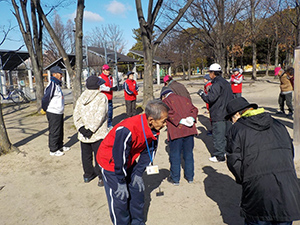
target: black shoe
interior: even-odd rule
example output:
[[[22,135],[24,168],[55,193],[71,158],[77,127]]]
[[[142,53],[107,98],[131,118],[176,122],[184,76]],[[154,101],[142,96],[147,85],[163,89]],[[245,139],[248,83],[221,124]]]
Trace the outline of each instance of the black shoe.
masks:
[[[179,182],[172,181],[174,180],[169,176],[167,179],[167,181],[175,186],[179,186]]]
[[[103,187],[104,185],[104,183],[102,179],[99,179],[98,184],[99,187]]]
[[[88,183],[93,180],[93,179],[97,177],[97,176],[95,173],[92,177],[88,178],[84,178],[84,182],[87,183]]]

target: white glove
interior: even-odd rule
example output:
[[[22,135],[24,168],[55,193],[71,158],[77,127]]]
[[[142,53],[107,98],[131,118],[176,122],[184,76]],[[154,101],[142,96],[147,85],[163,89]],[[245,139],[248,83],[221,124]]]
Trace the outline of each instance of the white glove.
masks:
[[[184,125],[188,127],[192,127],[194,123],[194,119],[192,117],[189,117],[181,119],[179,123]]]

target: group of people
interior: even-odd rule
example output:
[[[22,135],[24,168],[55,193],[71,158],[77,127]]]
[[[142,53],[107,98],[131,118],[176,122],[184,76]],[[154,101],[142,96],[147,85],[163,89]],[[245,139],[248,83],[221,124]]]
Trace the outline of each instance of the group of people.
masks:
[[[193,183],[194,177],[194,159],[193,155],[194,137],[197,133],[196,127],[198,110],[193,104],[188,90],[180,83],[174,80],[168,74],[164,79],[165,86],[161,90],[160,99],[149,101],[143,114],[135,115],[134,109],[138,87],[133,81],[132,72],[128,72],[128,80],[124,85],[125,96],[127,112],[129,118],[112,127],[112,93],[115,89],[109,76],[109,72],[102,72],[101,77],[91,76],[86,80],[86,89],[77,101],[74,111],[74,123],[78,132],[78,138],[81,143],[84,182],[89,182],[98,176],[99,180],[98,185],[104,187],[113,224],[145,224],[143,211],[145,186],[142,177],[145,170],[148,175],[159,173],[158,166],[153,164],[158,144],[160,130],[167,125],[167,133],[169,149],[170,175],[167,180],[174,185],[179,185],[182,153],[184,161],[184,177],[188,183]],[[220,64],[214,63],[209,68],[209,79],[212,85],[204,91],[200,89],[198,94],[208,106],[212,127],[212,137],[215,151],[209,160],[213,162],[227,162],[228,167],[235,177],[237,183],[242,185],[241,214],[245,219],[245,225],[268,224],[287,225],[300,218],[300,189],[293,161],[294,151],[292,141],[284,125],[255,104],[251,104],[240,95],[234,95],[232,85],[222,77],[222,70]],[[49,123],[49,141],[50,155],[55,155],[57,151],[62,152],[63,148],[62,142],[53,146],[56,137],[50,130],[55,130],[50,123],[53,115],[52,106],[56,104],[58,97],[63,96],[61,90],[51,87],[60,84],[55,72],[60,72],[57,68],[52,70],[53,79],[46,89],[43,104]],[[103,65],[103,71],[109,70],[108,65]],[[93,167],[93,154],[96,161]],[[63,102],[58,102],[61,107]],[[56,102],[52,104],[53,98]]]

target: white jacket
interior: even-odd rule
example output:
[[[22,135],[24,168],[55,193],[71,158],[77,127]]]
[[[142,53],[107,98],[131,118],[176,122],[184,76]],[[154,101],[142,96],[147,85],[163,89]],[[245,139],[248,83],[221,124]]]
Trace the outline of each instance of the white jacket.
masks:
[[[90,129],[93,133],[90,139],[85,137],[78,131],[78,140],[85,143],[92,143],[104,138],[107,133],[107,121],[108,101],[106,95],[102,93],[98,90],[92,90],[86,89],[77,100],[73,115],[74,124],[77,130],[83,126],[87,129]]]

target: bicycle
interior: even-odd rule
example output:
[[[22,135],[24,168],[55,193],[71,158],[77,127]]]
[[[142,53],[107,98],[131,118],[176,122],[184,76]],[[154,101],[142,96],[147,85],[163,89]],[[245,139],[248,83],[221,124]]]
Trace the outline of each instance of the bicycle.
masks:
[[[22,90],[16,89],[12,87],[11,86],[8,90],[7,97],[6,97],[0,92],[1,97],[1,101],[4,100],[11,100],[15,103],[17,104],[26,102],[27,103],[29,102],[28,98],[27,98]]]

